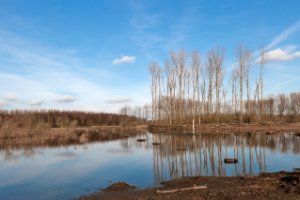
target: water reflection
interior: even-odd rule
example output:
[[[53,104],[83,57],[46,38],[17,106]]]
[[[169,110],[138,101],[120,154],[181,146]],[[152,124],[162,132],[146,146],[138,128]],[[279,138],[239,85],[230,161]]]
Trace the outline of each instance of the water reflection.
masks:
[[[141,187],[157,186],[161,181],[188,176],[222,176],[253,175],[263,172],[268,172],[284,170],[289,171],[300,166],[300,137],[296,137],[291,133],[269,135],[265,134],[225,134],[177,135],[154,134],[148,133],[117,140],[94,143],[83,145],[76,145],[52,147],[8,148],[0,150],[0,199],[17,199],[24,198],[31,199],[37,196],[47,199],[68,199],[107,187],[112,182],[123,181]],[[224,164],[224,158],[238,158],[238,164]],[[138,143],[137,139],[146,140]]]
[[[35,154],[42,154],[42,152],[36,152],[34,148],[25,148],[21,150],[17,151],[16,150],[11,148],[8,148],[1,151],[0,150],[0,155],[3,154],[3,159],[7,162],[15,163],[17,160],[24,157],[29,159],[34,159]]]
[[[267,166],[272,164],[266,161],[276,156],[276,153],[283,154],[291,153],[298,155],[300,151],[300,138],[289,133],[268,135],[269,134],[256,134],[248,133],[246,134],[206,134],[185,136],[175,135],[170,135],[152,134],[153,141],[160,143],[162,145],[153,148],[153,166],[155,182],[157,184],[163,180],[191,176],[225,176],[248,175],[254,175],[259,173],[268,171]],[[281,167],[279,170],[291,170],[291,165],[282,163],[277,163],[278,166],[270,166],[270,169]],[[224,164],[224,158],[237,158],[239,163],[233,164]],[[299,162],[294,164],[299,164]]]
[[[57,157],[62,160],[72,160],[76,159],[76,158],[78,155],[76,153],[72,152],[60,152],[56,154]]]

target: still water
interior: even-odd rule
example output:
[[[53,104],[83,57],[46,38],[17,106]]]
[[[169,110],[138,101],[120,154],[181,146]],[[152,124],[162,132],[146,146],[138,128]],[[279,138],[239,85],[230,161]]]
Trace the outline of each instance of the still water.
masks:
[[[300,138],[290,133],[269,135],[263,134],[230,134],[226,135],[212,134],[190,135],[181,136],[177,135],[167,135],[146,133],[133,137],[107,142],[100,142],[83,145],[74,145],[59,147],[42,147],[17,149],[11,148],[0,150],[0,199],[68,199],[75,198],[81,195],[95,192],[108,186],[114,182],[123,181],[141,188],[158,186],[160,181],[189,176],[221,176],[254,175],[264,172],[271,172],[284,170],[289,171],[300,167]],[[224,164],[224,158],[238,158],[238,164]],[[145,142],[136,142],[140,138],[148,140]],[[161,145],[151,145],[156,141]]]

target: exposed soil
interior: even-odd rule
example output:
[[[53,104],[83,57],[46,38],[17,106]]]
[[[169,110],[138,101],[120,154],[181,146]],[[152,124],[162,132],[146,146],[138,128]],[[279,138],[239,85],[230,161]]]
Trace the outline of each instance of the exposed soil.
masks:
[[[300,187],[299,182],[300,172],[279,172],[277,173],[267,173],[257,176],[235,177],[194,177],[168,181],[162,183],[163,186],[159,188],[153,188],[141,190],[129,185],[125,183],[117,183],[112,185],[106,189],[90,195],[80,197],[80,199],[85,200],[103,199],[108,200],[123,200],[127,199],[136,200],[152,200],[156,199],[161,200],[165,199],[180,200],[200,200],[231,199],[248,200],[258,199],[275,200],[280,199],[293,200],[300,199]],[[192,190],[182,191],[181,188],[189,188],[195,186],[207,186],[207,189]],[[172,193],[164,194],[158,194],[158,191],[173,191]],[[174,189],[180,189],[178,190],[172,190]]]
[[[30,132],[25,132],[28,130],[16,130],[10,134],[5,136],[0,137],[0,148],[13,147],[38,146],[45,146],[43,145],[52,146],[72,144],[81,144],[96,141],[104,141],[115,140],[128,137],[129,136],[133,136],[138,134],[147,132],[147,125],[141,125],[139,126],[130,126],[125,127],[123,126],[93,126],[89,127],[69,128],[53,128],[45,130],[36,131]]]

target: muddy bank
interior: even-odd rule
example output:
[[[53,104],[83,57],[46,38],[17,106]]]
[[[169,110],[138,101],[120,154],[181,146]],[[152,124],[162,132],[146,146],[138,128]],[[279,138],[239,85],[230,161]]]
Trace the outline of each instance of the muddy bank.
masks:
[[[223,123],[217,124],[211,124],[195,125],[195,133],[223,133],[223,134],[235,132],[236,133],[244,133],[248,132],[257,133],[269,133],[267,134],[286,132],[293,132],[300,135],[300,123],[287,123],[283,122],[279,123],[271,123],[267,123],[259,124],[255,123],[251,124],[235,124],[231,123],[227,124]],[[153,125],[149,125],[149,131],[155,133],[161,133],[188,134],[193,133],[193,129],[192,125],[155,125],[151,124]]]
[[[188,200],[192,199],[196,200],[231,199],[243,199],[248,200],[259,199],[287,199],[300,199],[300,187],[299,182],[300,172],[279,172],[277,173],[267,173],[257,176],[235,177],[197,177],[174,180],[163,182],[161,188],[153,188],[142,190],[136,189],[136,188],[125,183],[116,183],[104,190],[94,194],[80,197],[81,200],[92,200],[96,199],[115,200],[126,200],[124,199],[141,200],[156,199],[161,200],[166,199],[179,200],[184,199]],[[198,186],[205,186],[203,187],[196,187]]]
[[[34,131],[22,130],[23,129],[16,130],[10,134],[2,135],[0,138],[0,148],[13,147],[38,146],[46,145],[51,146],[73,144],[82,144],[95,141],[106,141],[119,139],[128,137],[147,132],[147,125],[140,125],[138,126],[93,126],[89,127],[69,128],[53,128],[45,130]]]

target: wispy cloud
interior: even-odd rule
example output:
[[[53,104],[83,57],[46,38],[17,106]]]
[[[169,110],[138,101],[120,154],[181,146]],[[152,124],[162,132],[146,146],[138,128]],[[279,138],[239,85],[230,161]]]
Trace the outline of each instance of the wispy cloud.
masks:
[[[2,97],[3,100],[7,102],[14,102],[18,100],[17,96],[15,95],[17,94],[11,93],[9,94],[8,94]]]
[[[106,97],[118,94],[119,90],[114,86],[110,86],[109,81],[113,78],[118,81],[120,77],[109,71],[104,69],[100,66],[94,65],[94,67],[83,65],[81,60],[77,56],[76,51],[67,49],[63,50],[50,48],[41,44],[37,41],[19,35],[9,31],[0,28],[0,90],[3,95],[0,98],[2,107],[9,109],[23,109],[30,108],[27,106],[32,106],[40,104],[44,108],[69,109],[101,111],[111,111],[118,110],[120,108],[108,108],[105,106]],[[17,92],[18,101],[12,101],[8,103],[3,97]],[[36,101],[32,101],[35,99],[44,99],[43,103]],[[17,97],[10,95],[11,100]],[[72,94],[72,97],[65,97],[69,94]],[[69,104],[63,104],[60,102],[69,102]],[[127,93],[126,89],[121,92]],[[66,96],[63,98],[57,98],[62,96]],[[75,99],[74,97],[80,97]]]
[[[270,76],[266,77],[266,87],[265,92],[266,90],[266,95],[282,93],[286,93],[298,91],[300,78],[297,74],[299,74],[300,71],[296,65],[292,66],[293,67],[289,66],[289,68],[295,68],[291,70],[296,74],[294,75],[286,73],[286,67],[283,63],[282,66],[272,66],[272,69],[277,72],[275,73],[274,73]],[[281,65],[282,64],[278,63],[279,64]]]
[[[182,48],[183,44],[182,42],[186,39],[189,31],[199,22],[196,8],[191,5],[187,3],[183,9],[183,12],[176,16],[171,18],[165,14],[165,12],[154,11],[150,9],[151,6],[149,2],[146,3],[141,1],[133,1],[132,6],[132,16],[130,24],[133,30],[131,38],[136,45],[141,49],[146,57],[151,60],[156,60],[160,57],[161,53],[167,53],[173,48]]]
[[[272,48],[279,44],[280,43],[285,40],[293,34],[299,31],[300,29],[300,20],[297,21],[297,22],[281,32],[280,34],[273,38],[272,42],[266,46],[266,48],[267,50]]]
[[[62,96],[60,96],[54,99],[56,102],[63,103],[72,103],[77,100],[78,100],[78,97],[66,95]]]
[[[37,101],[32,101],[28,104],[31,106],[40,106],[45,103],[44,102],[43,100],[39,100]]]
[[[150,29],[154,27],[159,24],[161,15],[160,13],[151,13],[147,12],[147,6],[144,2],[138,1],[132,1],[131,6],[132,4],[133,16],[130,23],[131,25],[135,30],[136,31],[140,33],[144,33],[145,31]]]
[[[4,102],[0,100],[0,107],[4,107],[8,106],[8,103]]]
[[[134,63],[136,59],[136,57],[134,56],[124,55],[126,56],[122,56],[118,58],[117,58],[114,60],[113,60],[112,64],[116,65],[117,64],[123,64],[130,63]]]
[[[119,104],[132,102],[132,99],[127,97],[114,97],[106,101],[107,104]]]

